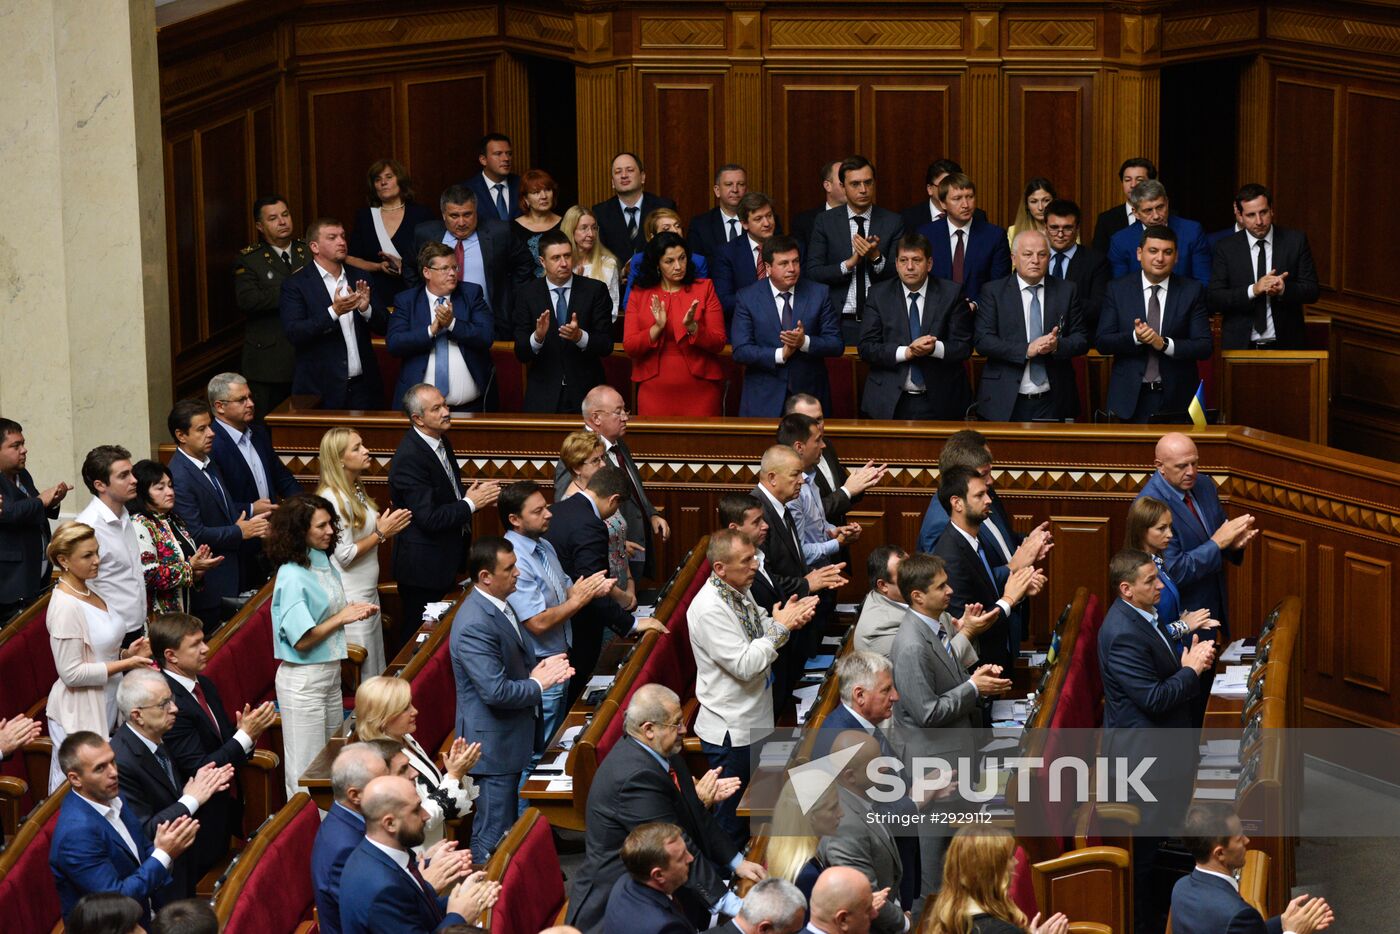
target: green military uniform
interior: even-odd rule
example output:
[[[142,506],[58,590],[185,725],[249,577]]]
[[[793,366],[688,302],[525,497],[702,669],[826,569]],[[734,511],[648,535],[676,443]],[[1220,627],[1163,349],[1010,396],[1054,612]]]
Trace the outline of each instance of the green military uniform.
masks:
[[[310,261],[310,254],[303,240],[295,239],[288,245],[289,263],[282,260],[271,245],[260,241],[241,250],[233,268],[237,306],[246,316],[241,372],[248,380],[257,415],[260,419],[290,395],[295,355],[294,350],[284,335],[279,312],[280,294],[284,279]]]

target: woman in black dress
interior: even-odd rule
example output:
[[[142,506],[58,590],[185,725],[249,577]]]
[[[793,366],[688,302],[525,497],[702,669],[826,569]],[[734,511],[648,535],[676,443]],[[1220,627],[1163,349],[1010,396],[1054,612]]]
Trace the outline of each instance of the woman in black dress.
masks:
[[[539,262],[539,240],[544,233],[561,228],[562,217],[556,212],[557,186],[552,177],[544,170],[532,169],[523,174],[520,185],[520,206],[524,214],[511,222],[512,235],[515,241],[525,247],[531,255],[534,277],[543,277],[543,268]]]
[[[429,207],[413,201],[412,183],[406,167],[394,159],[381,159],[372,164],[367,174],[367,205],[356,212],[349,239],[346,263],[370,275],[372,302],[377,306],[387,308],[392,304],[396,295],[405,288],[401,264],[413,262],[414,227],[435,217]]]

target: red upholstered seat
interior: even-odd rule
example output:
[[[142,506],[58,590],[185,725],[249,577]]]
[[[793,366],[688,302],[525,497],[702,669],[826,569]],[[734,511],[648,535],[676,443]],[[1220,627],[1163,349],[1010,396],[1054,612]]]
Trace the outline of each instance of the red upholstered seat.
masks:
[[[280,827],[269,825],[263,832],[277,831],[260,851],[250,846],[244,858],[255,858],[256,862],[237,894],[224,934],[263,934],[294,931],[299,924],[311,918],[314,906],[314,895],[309,867],[313,845],[320,823],[319,811],[306,794],[298,794],[286,808],[296,810],[289,821]]]
[[[1101,724],[1103,690],[1098,658],[1097,635],[1103,618],[1098,597],[1091,594],[1086,603],[1069,668],[1050,724],[1051,728],[1093,729]]]
[[[499,410],[503,412],[519,412],[523,410],[524,381],[524,367],[516,358],[512,349],[508,346],[504,349],[493,349],[491,355],[498,391]]]
[[[418,712],[415,738],[426,751],[433,752],[438,749],[454,728],[456,703],[455,684],[448,644],[445,640],[411,681],[413,703]]]
[[[40,608],[26,621],[13,623],[0,632],[0,671],[5,674],[0,680],[0,717],[10,717],[28,710],[47,696],[57,677],[56,669],[45,623],[47,600],[45,596],[45,606]]]
[[[1014,867],[1009,892],[1012,901],[1024,914],[1028,921],[1034,918],[1039,911],[1033,884],[1029,857],[1024,848],[1017,846],[1014,855]]]
[[[843,356],[825,358],[831,393],[831,409],[825,413],[827,418],[850,419],[860,417],[856,407],[855,368],[856,358]]]
[[[45,806],[25,823],[0,859],[0,902],[3,907],[3,921],[0,926],[8,934],[48,934],[62,918],[62,911],[54,881],[48,862],[51,839],[61,801],[67,790],[66,786],[45,802]]]
[[[269,598],[261,604],[217,652],[212,653],[204,673],[215,683],[228,715],[232,719],[247,703],[255,707],[267,700],[275,700],[275,675],[278,663],[273,654],[271,603]]]
[[[514,852],[505,854],[502,858],[509,859],[498,878],[502,886],[499,898],[491,913],[490,934],[534,934],[554,924],[566,900],[561,867],[548,822],[533,808],[527,810],[519,821],[529,823],[529,829]]]

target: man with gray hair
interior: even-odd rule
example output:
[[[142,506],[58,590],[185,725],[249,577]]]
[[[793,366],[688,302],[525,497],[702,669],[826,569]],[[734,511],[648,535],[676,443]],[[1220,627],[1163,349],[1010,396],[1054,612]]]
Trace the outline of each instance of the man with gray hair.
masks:
[[[707,925],[710,913],[716,911],[732,916],[738,913],[741,901],[727,889],[726,879],[731,875],[755,881],[764,878],[764,868],[746,860],[707,808],[715,800],[714,773],[708,773],[697,786],[681,753],[685,727],[679,697],[665,685],[651,683],[637,688],[624,713],[625,734],[600,765],[587,798],[585,856],[573,883],[567,921],[588,934],[601,930],[608,897],[624,870],[620,854],[628,833],[643,824],[659,821],[677,825],[694,860],[686,883],[673,894],[681,910],[699,927]]]
[[[1167,226],[1176,234],[1178,247],[1175,271],[1178,275],[1197,279],[1204,287],[1209,288],[1212,271],[1212,258],[1202,226],[1197,222],[1171,214],[1166,189],[1157,179],[1148,179],[1138,183],[1128,195],[1128,201],[1136,219],[1132,224],[1114,234],[1109,243],[1108,253],[1114,279],[1142,270],[1137,254],[1146,227]]]
[[[159,825],[183,817],[193,817],[214,795],[228,788],[234,778],[234,766],[206,764],[184,782],[162,740],[175,721],[177,709],[169,684],[157,670],[139,668],[127,673],[118,687],[116,700],[123,724],[114,734],[110,743],[115,754],[122,797],[140,823],[147,837],[153,839]],[[203,826],[192,847],[172,864],[172,897],[188,897],[195,894],[196,864],[210,864],[217,855],[208,851],[218,843]]]
[[[714,929],[712,934],[797,934],[803,928],[807,911],[807,900],[798,887],[788,880],[779,878],[767,878],[755,884],[744,898],[739,914],[726,924]]]
[[[345,745],[332,762],[331,779],[334,801],[318,830],[312,850],[311,871],[320,929],[328,934],[340,934],[339,900],[341,876],[346,860],[365,834],[365,820],[360,808],[364,789],[372,779],[389,773],[388,765],[381,751],[369,742],[360,742]]]

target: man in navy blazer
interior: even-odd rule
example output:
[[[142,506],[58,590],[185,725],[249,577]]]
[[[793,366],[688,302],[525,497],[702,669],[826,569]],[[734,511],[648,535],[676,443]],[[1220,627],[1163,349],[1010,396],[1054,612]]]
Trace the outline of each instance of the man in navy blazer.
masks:
[[[183,520],[196,543],[209,546],[214,555],[224,557],[223,561],[206,572],[201,586],[191,590],[191,611],[205,623],[206,632],[212,632],[228,615],[222,601],[242,593],[242,558],[244,541],[266,537],[268,526],[267,510],[253,516],[250,505],[236,503],[228,493],[228,484],[217,464],[209,457],[215,440],[211,413],[203,401],[181,400],[173,408],[168,418],[168,428],[178,447],[169,464],[175,491],[175,512]]]
[[[1135,187],[1128,197],[1137,220],[1111,237],[1108,254],[1114,277],[1121,277],[1143,268],[1138,252],[1144,228],[1168,227],[1175,233],[1178,245],[1176,271],[1179,275],[1195,279],[1204,287],[1210,286],[1212,260],[1203,229],[1199,223],[1170,213],[1166,189],[1158,180],[1147,180]]]
[[[622,845],[620,857],[628,873],[618,878],[609,895],[603,922],[604,932],[626,931],[638,934],[694,934],[696,927],[678,907],[672,895],[687,881],[694,858],[688,850],[680,828],[674,824],[659,821],[641,825],[630,832]]]
[[[603,243],[623,263],[645,248],[644,222],[647,216],[658,208],[676,209],[676,203],[671,199],[644,191],[646,173],[639,157],[629,151],[616,154],[611,164],[610,181],[616,196],[593,205],[592,212],[599,225],[599,236]]]
[[[1111,268],[1105,255],[1086,245],[1078,243],[1081,227],[1080,208],[1074,201],[1057,198],[1046,207],[1046,235],[1050,249],[1049,276],[1074,283],[1077,289],[1087,334],[1091,340],[1096,331],[1105,294],[1111,277]]]
[[[733,163],[720,166],[715,175],[714,194],[716,201],[715,207],[692,218],[688,227],[687,241],[692,254],[698,254],[712,260],[722,246],[734,239],[742,238],[743,228],[739,208],[743,197],[748,193],[747,174],[743,166]]]
[[[917,232],[924,226],[942,219],[946,213],[944,206],[938,199],[938,189],[943,178],[950,173],[964,174],[961,165],[950,159],[940,158],[930,163],[926,170],[926,198],[912,205],[901,212],[901,220],[907,233]],[[986,222],[987,218],[985,213],[981,208],[976,208],[973,215],[974,219]]]
[[[738,219],[741,225],[739,236],[716,246],[714,253],[710,254],[710,268],[716,294],[724,311],[727,323],[732,320],[737,292],[758,281],[760,264],[765,278],[769,274],[760,252],[764,242],[776,232],[776,215],[773,203],[767,195],[759,192],[749,192],[738,203]]]
[[[508,222],[524,214],[519,205],[521,176],[512,172],[513,160],[513,147],[509,136],[492,131],[481,138],[478,160],[482,170],[459,184],[474,191],[483,218]]]
[[[1332,909],[1323,898],[1300,895],[1292,899],[1282,914],[1265,920],[1259,912],[1241,897],[1236,875],[1245,865],[1249,840],[1233,807],[1225,802],[1206,801],[1193,805],[1186,814],[1182,838],[1195,863],[1194,871],[1176,881],[1173,889],[1171,903],[1172,931],[1181,934],[1306,934],[1327,928],[1334,919]]]
[[[1168,505],[1171,511],[1173,536],[1162,555],[1166,571],[1178,588],[1183,610],[1205,608],[1221,623],[1220,636],[1229,643],[1229,631],[1225,563],[1242,564],[1244,547],[1258,534],[1252,515],[1246,514],[1229,520],[1225,517],[1213,479],[1199,471],[1199,453],[1193,440],[1183,433],[1167,433],[1156,445],[1154,465],[1157,469],[1144,486],[1138,497],[1150,496]]]
[[[519,573],[513,547],[505,538],[486,538],[472,544],[468,568],[474,587],[458,608],[452,623],[450,650],[456,686],[456,734],[469,742],[481,742],[482,756],[470,772],[479,789],[472,831],[472,852],[476,863],[484,865],[518,816],[518,789],[537,743],[543,692],[573,676],[567,655],[559,654],[536,661],[535,644],[506,601],[515,589]]]
[[[1072,359],[1087,352],[1089,344],[1077,288],[1073,283],[1048,276],[1049,252],[1047,236],[1036,230],[1018,231],[1013,247],[1014,275],[990,283],[981,291],[982,299],[975,314],[974,335],[975,348],[987,358],[982,371],[978,396],[978,415],[988,421],[1024,421],[1074,418],[1079,411],[1079,394]]]
[[[939,184],[939,197],[946,209],[946,215],[940,220],[925,225],[917,230],[930,241],[933,251],[933,276],[960,284],[963,294],[975,311],[983,284],[1006,276],[1012,271],[1006,229],[976,218],[976,187],[971,178],[960,173],[948,173]]]
[[[496,409],[496,389],[490,352],[494,334],[494,319],[481,287],[460,279],[454,251],[441,242],[425,244],[416,260],[425,285],[400,292],[394,302],[395,312],[389,319],[386,344],[388,352],[402,359],[400,376],[392,397],[400,401],[412,385],[432,382],[443,394],[451,410],[476,412]]]
[[[344,867],[350,855],[365,837],[366,826],[361,807],[365,786],[375,778],[388,774],[388,768],[380,751],[368,743],[351,743],[343,747],[334,759],[331,770],[331,778],[334,800],[317,832],[311,855],[311,871],[319,928],[327,934],[340,934],[340,891]]]
[[[1112,236],[1127,227],[1136,219],[1128,198],[1134,188],[1143,181],[1157,179],[1157,169],[1149,159],[1134,157],[1125,160],[1120,166],[1118,176],[1124,201],[1102,212],[1095,221],[1092,248],[1099,253],[1107,256]]]
[[[26,468],[27,449],[22,427],[13,420],[0,418],[0,496],[4,499],[0,512],[0,625],[39,596],[48,585],[50,567],[45,554],[50,537],[49,520],[58,518],[61,501],[71,487],[62,481],[41,492]]]
[[[125,806],[119,792],[119,773],[113,748],[99,735],[89,731],[79,731],[67,736],[59,748],[59,763],[68,779],[68,793],[60,808],[50,843],[49,862],[65,916],[86,893],[115,892],[132,898],[142,905],[142,927],[150,926],[152,912],[176,895],[169,890],[170,867],[193,843],[200,823],[186,815],[158,826],[153,841],[147,837],[138,818]]]
[[[464,913],[471,912],[475,921],[480,908],[469,908],[476,894],[470,885],[457,885],[449,899],[438,895],[434,885],[448,886],[455,881],[454,875],[429,871],[433,881],[426,880],[412,848],[423,844],[427,816],[412,780],[387,774],[371,780],[365,788],[362,806],[366,824],[365,836],[347,858],[342,876],[355,884],[341,887],[340,915],[341,929],[346,934],[378,934],[389,931],[424,934],[467,922]],[[456,878],[465,871],[460,858],[451,859]],[[499,883],[485,883],[499,891]],[[456,853],[438,856],[445,860]]]
[[[830,386],[824,357],[841,356],[845,347],[827,287],[801,277],[800,253],[796,241],[786,236],[773,236],[765,242],[762,255],[769,268],[769,277],[738,292],[730,334],[734,362],[745,367],[739,416],[780,418],[785,399],[802,391],[820,399],[824,410],[830,408]]]
[[[296,353],[292,393],[318,395],[323,409],[374,410],[383,405],[382,383],[370,335],[386,333],[387,310],[373,307],[368,276],[345,263],[348,250],[344,226],[338,221],[322,217],[309,226],[305,237],[313,260],[284,280],[279,309],[283,330]]]
[[[1106,408],[1125,422],[1146,423],[1162,417],[1185,422],[1186,412],[1199,383],[1197,361],[1211,357],[1212,341],[1204,290],[1196,280],[1174,274],[1178,258],[1176,233],[1169,228],[1156,226],[1140,232],[1140,269],[1112,281],[1106,294],[1095,341],[1099,353],[1114,355]]]

